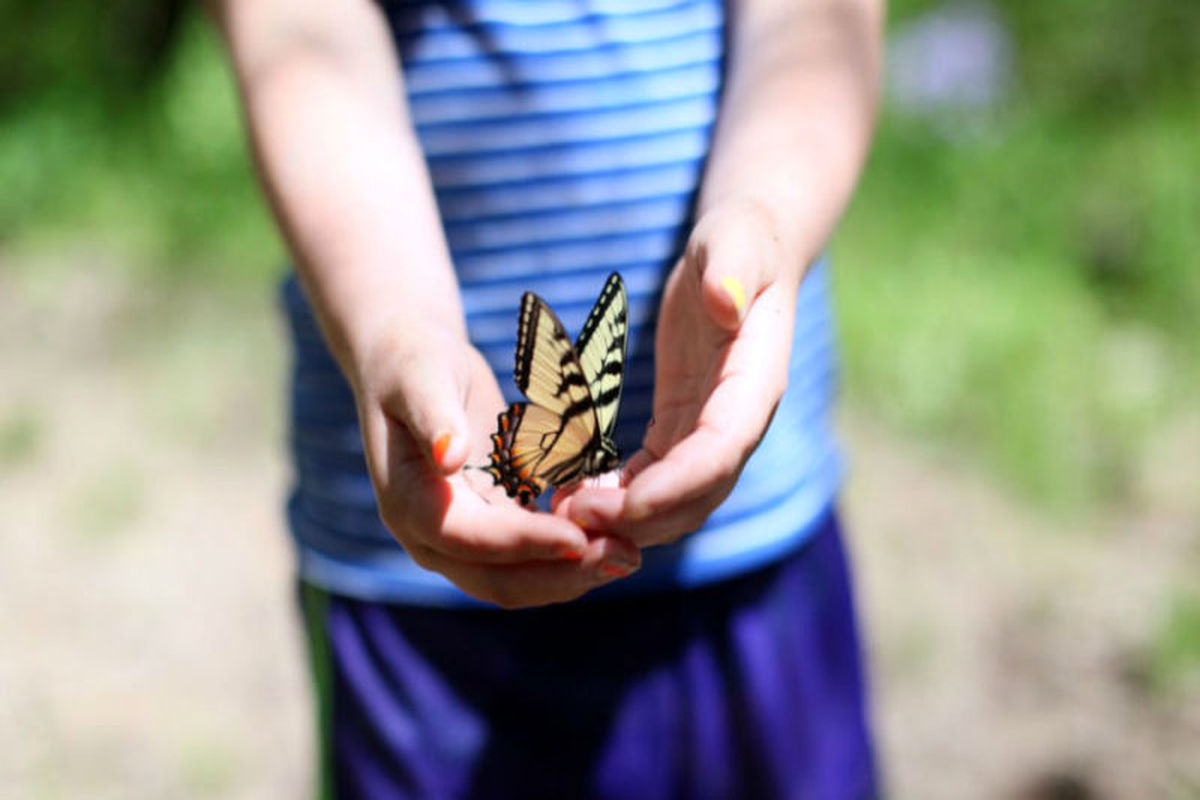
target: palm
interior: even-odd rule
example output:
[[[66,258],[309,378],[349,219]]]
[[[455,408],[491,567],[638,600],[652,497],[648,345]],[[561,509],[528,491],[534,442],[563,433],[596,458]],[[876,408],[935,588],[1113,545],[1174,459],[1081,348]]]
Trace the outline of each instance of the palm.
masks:
[[[792,315],[782,287],[770,286],[752,303],[739,329],[730,332],[717,324],[705,308],[701,284],[679,270],[667,285],[660,314],[656,344],[657,362],[653,421],[647,432],[642,449],[630,462],[631,479],[658,461],[683,457],[710,460],[715,456],[725,472],[736,472],[760,439],[783,388]],[[710,486],[710,490],[727,490],[732,487]]]
[[[659,315],[655,347],[656,365],[654,411],[640,450],[629,459],[622,474],[622,490],[588,488],[573,494],[563,512],[574,519],[626,535],[641,546],[669,542],[698,527],[731,491],[745,463],[765,432],[785,385],[794,311],[796,276],[785,269],[787,262],[758,225],[727,217],[708,225],[701,223],[688,250],[667,281]],[[737,306],[716,275],[745,276],[752,291],[740,320]]]

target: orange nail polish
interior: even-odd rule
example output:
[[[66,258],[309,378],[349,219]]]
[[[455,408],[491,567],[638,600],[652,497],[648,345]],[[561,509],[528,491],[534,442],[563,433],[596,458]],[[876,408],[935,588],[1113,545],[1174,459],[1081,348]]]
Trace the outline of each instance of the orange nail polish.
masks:
[[[575,561],[580,561],[583,557],[583,553],[577,550],[572,549],[561,552],[561,557],[566,560]]]
[[[435,439],[433,450],[434,461],[440,466],[446,453],[450,445],[452,438],[451,433],[445,433]]]
[[[629,574],[629,570],[617,566],[608,562],[600,564],[599,571],[605,576],[611,578],[623,578]]]

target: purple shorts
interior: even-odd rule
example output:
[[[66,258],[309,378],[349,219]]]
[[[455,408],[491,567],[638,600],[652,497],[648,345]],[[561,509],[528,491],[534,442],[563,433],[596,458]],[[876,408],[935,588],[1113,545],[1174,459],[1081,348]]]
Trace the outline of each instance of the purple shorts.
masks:
[[[847,566],[836,515],[831,513],[811,540],[784,561],[736,579],[694,589],[580,602],[526,611],[436,609],[361,601],[301,586],[317,688],[322,762],[319,797],[345,800],[416,798],[619,798],[623,800],[695,798],[791,798],[797,800],[864,800],[878,795],[866,709],[864,679]]]

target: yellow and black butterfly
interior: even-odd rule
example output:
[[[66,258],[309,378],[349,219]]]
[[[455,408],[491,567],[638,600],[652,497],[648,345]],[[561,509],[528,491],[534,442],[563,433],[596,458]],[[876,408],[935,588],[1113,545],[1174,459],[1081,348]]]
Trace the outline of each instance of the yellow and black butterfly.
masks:
[[[618,467],[621,457],[612,440],[620,399],[625,364],[628,303],[623,281],[617,272],[610,274],[574,345],[549,305],[531,291],[524,294],[519,315],[514,380],[530,402],[515,403],[498,415],[498,432],[492,435],[493,451],[486,472],[513,497],[528,506],[547,486],[562,487]]]

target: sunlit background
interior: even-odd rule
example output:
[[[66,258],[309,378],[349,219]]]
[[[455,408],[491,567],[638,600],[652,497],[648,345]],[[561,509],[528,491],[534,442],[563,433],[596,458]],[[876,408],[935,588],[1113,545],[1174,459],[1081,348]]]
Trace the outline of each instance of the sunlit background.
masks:
[[[886,112],[863,184],[834,244],[844,366],[842,426],[851,464],[845,505],[857,564],[884,772],[896,799],[1200,798],[1200,6],[1187,0],[1006,0],[944,3],[894,0],[891,11]],[[311,780],[309,701],[280,505],[287,478],[282,439],[284,353],[274,291],[285,259],[251,180],[231,82],[210,26],[188,3],[126,0],[64,6],[0,0],[0,642],[0,798],[302,797]]]

